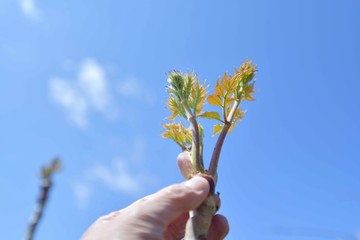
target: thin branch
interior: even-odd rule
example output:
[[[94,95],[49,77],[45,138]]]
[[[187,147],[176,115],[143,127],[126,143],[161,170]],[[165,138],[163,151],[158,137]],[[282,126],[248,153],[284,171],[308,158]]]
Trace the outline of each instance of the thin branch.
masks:
[[[24,239],[27,240],[32,240],[36,229],[43,215],[44,209],[48,200],[49,192],[52,186],[52,182],[51,178],[53,173],[60,170],[61,168],[61,163],[59,159],[54,159],[50,165],[42,168],[41,173],[41,191],[35,207],[35,211],[31,219]]]
[[[26,232],[25,240],[32,240],[36,229],[41,218],[43,214],[44,208],[46,204],[48,198],[48,194],[52,184],[51,180],[48,178],[44,178],[42,179],[41,192],[40,196],[38,199],[34,214],[31,220],[30,221],[27,233]]]
[[[211,176],[215,177],[217,172],[218,163],[223,144],[223,143],[230,128],[236,111],[239,106],[240,102],[238,99],[237,101],[235,101],[229,114],[225,119],[225,123],[223,128],[217,140],[211,159],[209,167],[208,172]]]
[[[226,122],[218,138],[212,155],[208,172],[211,176],[215,177],[217,172],[218,163],[222,147],[224,141],[228,132],[231,126],[231,124],[230,122]]]

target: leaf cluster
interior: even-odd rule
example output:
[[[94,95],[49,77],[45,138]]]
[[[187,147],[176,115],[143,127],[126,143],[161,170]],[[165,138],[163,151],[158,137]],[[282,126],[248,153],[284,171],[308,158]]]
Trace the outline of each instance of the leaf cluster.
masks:
[[[168,107],[172,114],[170,115],[168,119],[173,120],[178,116],[183,117],[188,119],[193,116],[194,117],[198,116],[202,111],[205,102],[206,94],[206,88],[203,83],[201,85],[196,74],[188,73],[183,74],[178,71],[171,71],[168,76],[168,81],[169,85],[167,88],[169,95],[168,103]]]
[[[165,131],[162,136],[173,140],[183,149],[188,149],[186,150],[194,149],[194,144],[197,145],[197,148],[201,148],[203,133],[201,126],[197,122],[195,118],[201,114],[206,98],[206,88],[203,82],[201,85],[196,74],[190,73],[188,72],[184,74],[178,71],[173,71],[168,74],[168,84],[167,90],[169,94],[168,102],[167,104],[171,114],[168,118],[170,120],[175,120],[175,118],[180,117],[184,118],[190,121],[190,129],[185,128],[181,123],[177,124],[174,123],[164,124]],[[201,153],[198,155],[194,154],[194,161],[196,162],[195,158],[197,159],[201,158]],[[197,160],[199,163],[201,166],[201,160]]]
[[[196,171],[203,172],[204,168],[203,159],[203,129],[196,119],[199,117],[217,120],[219,123],[214,126],[213,133],[215,135],[221,132],[215,147],[209,170],[214,177],[216,174],[217,163],[223,142],[227,133],[230,132],[243,117],[245,113],[240,107],[240,103],[244,101],[253,101],[254,85],[253,79],[256,72],[256,66],[251,63],[251,61],[247,61],[236,70],[233,75],[224,74],[221,79],[217,79],[213,94],[207,95],[205,85],[200,83],[196,74],[190,73],[182,73],[178,71],[171,71],[168,75],[168,84],[167,89],[169,96],[167,105],[171,113],[168,119],[173,121],[178,117],[184,118],[190,122],[190,128],[186,128],[182,123],[173,123],[164,124],[165,132],[161,135],[165,138],[169,138],[176,142],[183,150],[191,151],[191,161]],[[220,107],[221,111],[207,111],[203,112],[203,108],[206,101],[211,105],[216,107]]]
[[[253,101],[254,99],[252,95],[255,91],[254,90],[254,83],[253,79],[255,75],[256,71],[256,66],[252,65],[251,61],[246,61],[239,69],[235,69],[234,75],[229,75],[225,72],[222,78],[217,80],[216,85],[214,89],[214,93],[209,95],[207,98],[208,103],[214,106],[221,107],[222,111],[222,119],[218,112],[206,112],[201,115],[201,117],[218,120],[222,123],[216,124],[213,131],[214,135],[220,132],[223,128],[225,124],[231,124],[229,131],[230,133],[235,125],[236,127],[236,123],[242,119],[246,111],[241,111],[240,106],[240,102],[245,100],[249,101]]]
[[[163,127],[165,128],[165,132],[162,135],[162,137],[171,139],[177,143],[183,150],[188,150],[189,152],[192,141],[192,138],[191,131],[182,124],[181,122],[177,124],[178,123],[173,122],[173,123],[164,124]]]

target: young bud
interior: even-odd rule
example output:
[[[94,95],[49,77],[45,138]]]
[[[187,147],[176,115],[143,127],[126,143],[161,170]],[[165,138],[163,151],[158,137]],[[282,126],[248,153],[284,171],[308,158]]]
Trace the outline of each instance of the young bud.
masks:
[[[183,77],[180,72],[176,71],[172,71],[168,76],[168,82],[172,88],[176,91],[182,91],[184,86],[184,81]]]
[[[185,150],[179,154],[177,158],[177,163],[180,170],[182,174],[185,179],[189,179],[195,171],[195,169],[192,164],[191,161],[191,157],[189,152]]]

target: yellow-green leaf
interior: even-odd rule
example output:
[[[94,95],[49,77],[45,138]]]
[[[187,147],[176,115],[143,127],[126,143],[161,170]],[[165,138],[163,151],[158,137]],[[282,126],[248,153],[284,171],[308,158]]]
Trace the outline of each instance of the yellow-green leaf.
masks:
[[[204,84],[200,84],[198,80],[197,78],[193,85],[191,91],[191,93],[189,101],[189,106],[194,109],[194,113],[196,116],[200,114],[204,105],[206,94],[206,88]]]
[[[177,124],[175,123],[167,123],[169,124],[164,124],[163,127],[165,128],[165,132],[162,135],[162,137],[171,139],[177,143],[182,149],[187,149],[188,146],[187,145],[191,143],[192,139],[190,130],[185,128],[182,124],[182,123]]]
[[[236,100],[238,99],[235,98],[229,98],[225,99],[225,106],[229,106],[230,105]]]
[[[219,124],[216,124],[213,129],[213,135],[215,135],[219,133],[223,128],[223,125]]]
[[[216,95],[221,96],[223,95],[223,90],[221,85],[219,81],[220,80],[217,80],[216,85],[214,89]],[[226,72],[224,75],[226,76]]]
[[[245,96],[245,100],[252,101],[256,100],[250,95],[247,96]]]
[[[233,130],[236,126],[236,123],[233,123],[230,127],[228,131],[229,134],[231,134]]]
[[[182,117],[185,117],[185,112],[184,108],[181,104],[177,102],[175,98],[171,96],[168,100],[168,107],[172,114],[167,118],[171,120],[172,120],[176,118],[178,115]]]
[[[201,117],[209,119],[215,119],[219,121],[221,121],[220,116],[218,112],[205,112],[199,116]]]
[[[239,122],[237,121],[241,121],[244,116],[246,112],[247,111],[242,111],[240,110],[242,109],[238,108],[235,113],[234,115],[233,122],[234,123]]]
[[[214,106],[222,106],[222,102],[221,98],[217,95],[215,94],[211,94],[213,95],[209,95],[207,99],[208,103]]]

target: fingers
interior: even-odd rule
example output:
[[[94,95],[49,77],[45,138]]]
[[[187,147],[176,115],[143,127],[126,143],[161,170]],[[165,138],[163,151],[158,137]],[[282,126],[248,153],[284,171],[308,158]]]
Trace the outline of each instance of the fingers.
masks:
[[[201,177],[196,176],[189,180],[185,182],[167,187],[139,202],[133,207],[138,207],[140,210],[143,206],[146,210],[146,216],[155,216],[156,219],[151,219],[160,224],[166,225],[175,219],[183,213],[191,210],[197,208],[206,197],[208,195],[210,186],[208,181]]]
[[[142,199],[130,206],[131,212],[135,213],[136,218],[139,218],[147,222],[152,224],[152,228],[163,229],[165,238],[165,239],[180,238],[184,233],[184,227],[188,216],[187,212],[198,207],[206,197],[208,195],[210,188],[209,182],[205,178],[196,176],[185,182],[167,187],[152,195],[146,197]],[[224,239],[229,231],[229,227],[228,222],[224,216],[220,215],[215,215],[212,220],[208,235],[210,240],[215,240]]]
[[[183,238],[185,234],[185,229],[186,223],[189,217],[189,213],[187,212],[182,214],[169,224],[166,229],[164,233],[164,239],[183,239]]]
[[[229,225],[227,220],[223,215],[219,215],[219,214],[213,217],[211,225],[208,232],[208,240],[221,240],[225,238],[229,231]]]

